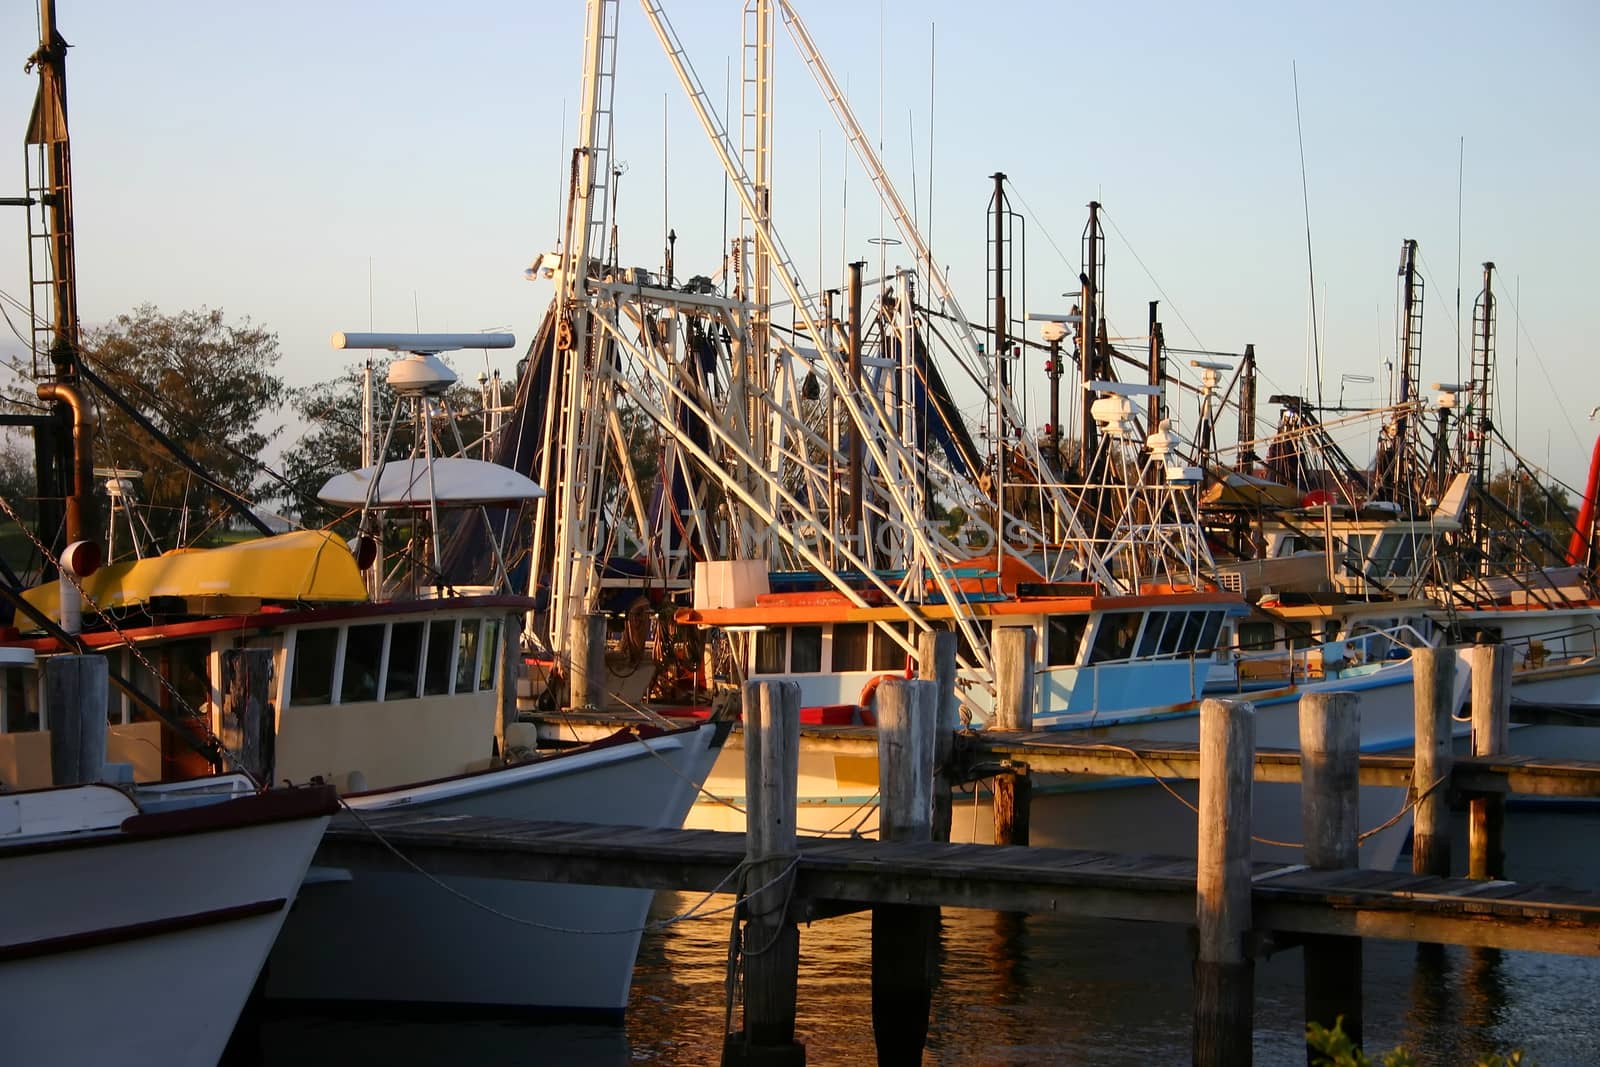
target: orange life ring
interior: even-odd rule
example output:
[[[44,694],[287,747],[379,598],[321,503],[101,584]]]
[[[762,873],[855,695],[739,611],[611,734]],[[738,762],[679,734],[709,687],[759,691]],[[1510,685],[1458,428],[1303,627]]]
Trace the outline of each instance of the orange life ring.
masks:
[[[874,675],[867,680],[862,689],[858,698],[858,705],[864,709],[870,708],[877,689],[882,681],[886,679],[893,680],[902,680],[903,676],[898,673],[891,672],[882,674]]]

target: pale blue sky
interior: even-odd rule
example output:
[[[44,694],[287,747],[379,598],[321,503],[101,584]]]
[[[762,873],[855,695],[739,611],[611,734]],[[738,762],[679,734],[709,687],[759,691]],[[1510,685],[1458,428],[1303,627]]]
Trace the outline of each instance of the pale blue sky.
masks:
[[[1110,219],[1107,288],[1113,333],[1143,333],[1146,301],[1160,298],[1169,344],[1236,350],[1253,341],[1273,389],[1297,391],[1306,380],[1308,282],[1292,72],[1297,67],[1328,398],[1342,372],[1378,375],[1393,351],[1395,274],[1402,237],[1419,239],[1428,285],[1424,378],[1455,378],[1458,138],[1466,138],[1460,260],[1467,317],[1485,258],[1500,265],[1502,380],[1520,363],[1521,399],[1506,385],[1500,422],[1566,479],[1580,479],[1596,426],[1584,420],[1600,396],[1591,348],[1600,179],[1599,7],[1591,3],[1244,5],[902,2],[798,4],[864,125],[879,135],[901,193],[929,212],[930,36],[934,35],[932,240],[972,317],[981,319],[987,175],[1003,169],[1029,212],[1030,308],[1051,311],[1074,282],[1086,201],[1100,199]],[[82,316],[91,325],[145,301],[170,311],[207,304],[276,329],[292,383],[328,377],[348,356],[328,349],[329,333],[368,325],[381,329],[474,329],[510,325],[526,343],[549,294],[520,275],[535,253],[553,246],[578,88],[582,3],[216,3],[58,0],[69,56]],[[621,185],[621,258],[654,268],[661,260],[663,106],[670,139],[667,195],[680,275],[713,271],[721,255],[723,181],[718,167],[637,4],[622,4],[616,156],[630,165]],[[781,26],[778,32],[775,212],[786,243],[809,281],[836,285],[844,258],[871,258],[879,216],[862,173],[851,168],[845,217],[841,218],[842,139]],[[730,56],[737,110],[740,4],[663,0],[711,96],[720,101]],[[0,39],[12,61],[0,83],[0,123],[19,147],[36,83],[19,69],[36,41],[36,4],[9,0],[0,11]],[[13,208],[11,254],[0,256],[0,289],[26,295],[22,213]],[[1351,383],[1346,400],[1375,401],[1379,387]],[[0,189],[21,194],[21,152]]]

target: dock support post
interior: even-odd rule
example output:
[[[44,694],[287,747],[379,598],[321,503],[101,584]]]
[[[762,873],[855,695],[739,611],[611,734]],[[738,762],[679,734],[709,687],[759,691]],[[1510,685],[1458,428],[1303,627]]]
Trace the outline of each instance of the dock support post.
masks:
[[[955,734],[959,727],[959,703],[955,688],[956,672],[956,634],[947,630],[929,630],[920,634],[918,640],[919,678],[936,683],[937,706],[934,761],[935,775],[933,786],[933,841],[949,841],[953,816],[951,759],[954,751]]]
[[[569,653],[568,706],[572,710],[601,707],[604,702],[606,631],[606,618],[598,613],[577,615],[570,630],[572,645]]]
[[[1413,786],[1417,798],[1414,814],[1413,873],[1446,877],[1450,874],[1450,861],[1448,793],[1451,768],[1451,726],[1457,654],[1451,648],[1420,648],[1413,651],[1415,732]]]
[[[1200,721],[1200,773],[1196,895],[1198,940],[1195,970],[1193,1060],[1196,1067],[1238,1067],[1252,1063],[1253,991],[1253,963],[1246,950],[1246,935],[1252,927],[1251,888],[1251,808],[1255,743],[1255,712],[1250,702],[1215,699],[1202,701]]]
[[[1299,726],[1302,761],[1302,828],[1305,864],[1316,870],[1350,869],[1358,866],[1360,721],[1358,696],[1353,693],[1305,693],[1299,701]],[[1362,940],[1357,937],[1309,935],[1304,940],[1305,1019],[1331,1028],[1342,1018],[1344,1032],[1359,1046],[1362,1036]]]
[[[1025,732],[1031,731],[1035,692],[1034,661],[1037,637],[1032,627],[994,627],[993,633],[996,686],[995,729]],[[998,774],[993,781],[994,844],[1028,845],[1030,832],[1031,781],[1024,765],[1007,774]]]
[[[722,1067],[804,1067],[805,1047],[795,1039],[799,944],[798,930],[788,911],[798,852],[796,838],[800,697],[798,682],[746,682],[742,692],[747,786],[747,869],[742,892],[748,895],[741,908],[746,921],[743,930],[744,1009],[743,1030],[725,1037]]]
[[[1497,756],[1507,753],[1513,660],[1510,651],[1504,644],[1477,645],[1471,652],[1471,735],[1473,756]],[[1505,800],[1501,795],[1473,796],[1469,802],[1469,877],[1475,879],[1497,879],[1505,876],[1504,824]]]
[[[244,769],[263,784],[271,786],[275,771],[275,726],[273,710],[269,703],[270,681],[272,669],[272,650],[268,648],[224,649],[221,654],[221,675],[223,698],[219,727],[219,738],[224,746],[238,757]]]
[[[875,905],[872,909],[871,954],[871,993],[873,1028],[879,1067],[921,1064],[927,1036],[939,918],[939,908],[913,905]],[[887,681],[878,691],[878,724],[880,783],[879,839],[884,842],[926,842],[931,841],[939,690],[934,681]]]
[[[44,660],[45,703],[49,731],[52,778],[55,785],[76,785],[100,781],[104,773],[107,745],[108,663],[103,655],[59,654]]]

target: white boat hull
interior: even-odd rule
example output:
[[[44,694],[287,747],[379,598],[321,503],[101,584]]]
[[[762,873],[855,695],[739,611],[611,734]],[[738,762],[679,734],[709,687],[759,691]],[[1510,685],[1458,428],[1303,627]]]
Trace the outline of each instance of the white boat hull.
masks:
[[[1197,837],[1194,815],[1162,785],[1146,780],[1035,775],[1030,839],[1034,844],[1155,855],[1194,855]],[[1376,752],[1410,744],[1414,728],[1414,700],[1410,664],[1396,664],[1377,675],[1345,683],[1325,682],[1289,691],[1236,694],[1256,704],[1258,747],[1299,748],[1298,699],[1302,692],[1341,688],[1356,692],[1360,700],[1363,750]],[[799,765],[799,832],[812,835],[877,834],[877,758],[810,752],[802,735]],[[1299,785],[1256,783],[1252,813],[1257,859],[1300,862],[1300,849],[1272,843],[1301,841]],[[1092,727],[1080,721],[1058,732],[1062,739],[1087,743],[1198,742],[1199,711],[1120,715],[1113,724]],[[720,802],[702,796],[685,823],[692,828],[743,831],[745,782],[742,749],[720,756],[705,786]],[[992,816],[986,792],[958,794],[952,835],[957,842],[992,843]],[[1360,853],[1363,866],[1391,868],[1411,828],[1408,816],[1367,840]],[[1360,800],[1361,827],[1372,830],[1393,817],[1404,804],[1405,789],[1363,787]],[[1196,799],[1195,783],[1170,783],[1192,804]],[[1458,688],[1464,693],[1469,682],[1464,670],[1458,673]]]
[[[424,874],[316,868],[270,960],[267,989],[269,998],[506,1009],[537,1014],[616,1019],[625,1011],[639,938],[652,897],[650,891],[482,878],[447,878],[448,890]],[[348,798],[360,813],[401,808],[421,813],[659,827],[680,827],[714,758],[712,726],[426,785]]]
[[[0,852],[0,1041],[4,1062],[37,1067],[101,1064],[214,1067],[295,897],[328,818],[322,816],[218,830],[125,840],[113,834],[101,845]]]

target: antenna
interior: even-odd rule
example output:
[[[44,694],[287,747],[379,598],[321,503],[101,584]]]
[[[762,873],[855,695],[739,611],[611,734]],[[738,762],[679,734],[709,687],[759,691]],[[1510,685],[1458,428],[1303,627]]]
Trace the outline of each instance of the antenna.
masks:
[[[1322,407],[1322,369],[1318,331],[1311,232],[1309,216],[1309,203],[1298,87],[1297,64],[1292,64],[1296,118],[1302,186],[1303,209],[1305,221],[1311,317],[1311,337],[1315,367],[1317,406]]]

